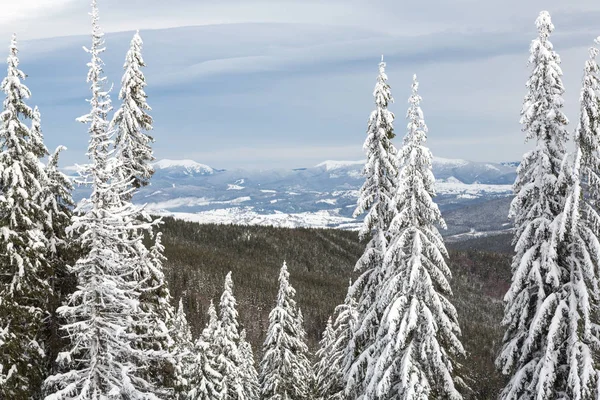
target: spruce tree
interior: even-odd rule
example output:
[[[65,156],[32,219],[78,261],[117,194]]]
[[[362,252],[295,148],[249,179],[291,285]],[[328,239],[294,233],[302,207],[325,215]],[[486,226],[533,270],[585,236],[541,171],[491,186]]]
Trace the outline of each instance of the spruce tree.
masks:
[[[460,333],[456,311],[449,299],[452,294],[449,281],[451,274],[445,260],[448,254],[436,225],[445,227],[445,223],[437,206],[433,200],[435,194],[431,152],[425,145],[427,129],[420,106],[421,98],[418,92],[418,83],[414,75],[407,117],[408,129],[400,155],[399,189],[396,196],[396,203],[399,211],[389,226],[390,242],[384,261],[384,278],[378,296],[378,309],[383,310],[383,316],[375,340],[376,346],[371,356],[374,362],[369,366],[366,398],[389,399],[427,399],[432,398],[463,399],[455,387],[454,375],[456,366],[455,357],[465,354],[458,337]]]
[[[177,400],[186,399],[191,388],[191,382],[190,384],[193,353],[193,343],[192,336],[183,305],[183,300],[181,297],[174,317],[170,323],[170,335],[173,341],[171,353],[175,361],[175,367],[176,369],[175,396]]]
[[[223,377],[223,384],[225,392],[224,400],[245,400],[249,397],[244,384],[244,367],[242,358],[239,347],[240,342],[237,303],[233,294],[233,284],[231,271],[226,276],[225,280],[224,291],[220,300],[219,328],[215,338],[216,347],[218,347],[219,371]]]
[[[220,400],[224,398],[225,394],[223,384],[223,377],[219,371],[219,365],[217,361],[217,354],[215,350],[215,336],[219,331],[219,323],[217,314],[214,305],[211,300],[208,313],[209,317],[209,321],[201,335],[194,344],[186,373],[187,384],[188,388],[186,394],[180,397],[182,399],[197,400]]]
[[[261,391],[261,399],[266,400],[305,400],[310,398],[311,369],[308,359],[308,349],[304,339],[305,334],[302,324],[302,317],[295,301],[295,291],[289,282],[289,274],[284,261],[279,277],[279,290],[276,305],[269,315],[269,326],[263,348],[263,356],[260,366],[259,380]]]
[[[47,372],[46,347],[47,331],[44,323],[47,316],[48,301],[54,296],[49,280],[52,274],[48,251],[51,244],[46,234],[52,227],[49,213],[44,204],[49,182],[45,169],[40,159],[48,154],[41,135],[39,112],[30,108],[25,102],[32,94],[22,81],[27,77],[19,68],[17,41],[13,34],[8,61],[7,76],[3,79],[0,88],[6,95],[0,119],[0,328],[0,398],[15,399],[36,398]],[[33,121],[31,128],[24,122],[28,119]]]
[[[78,241],[86,252],[69,270],[77,276],[77,290],[69,296],[67,304],[57,310],[67,321],[61,328],[69,337],[70,345],[58,356],[62,371],[46,379],[47,400],[69,399],[73,398],[95,400],[112,398],[155,399],[162,389],[145,379],[145,369],[155,357],[154,352],[140,349],[135,345],[140,341],[135,328],[151,329],[140,322],[145,318],[150,325],[152,317],[139,307],[139,284],[133,277],[138,259],[141,238],[132,233],[151,226],[137,223],[138,209],[120,200],[129,189],[129,183],[119,172],[120,162],[110,156],[111,132],[108,128],[107,115],[111,108],[109,95],[103,88],[104,80],[100,55],[104,49],[103,35],[99,27],[96,1],[92,0],[92,45],[88,52],[91,56],[88,77],[92,93],[90,101],[91,112],[78,120],[89,124],[90,141],[88,147],[90,162],[80,173],[83,179],[91,184],[92,192],[90,197],[79,204],[79,214],[73,217],[72,231],[79,233]]]
[[[317,394],[321,399],[340,400],[346,399],[345,393],[344,368],[351,356],[347,352],[348,345],[351,343],[356,326],[357,318],[356,302],[352,296],[350,289],[352,286],[352,282],[345,300],[343,304],[337,306],[334,313],[335,319],[332,326],[331,339],[326,341],[321,348],[322,352],[320,358],[317,354],[318,363],[315,366],[315,374]]]
[[[381,278],[383,258],[386,251],[388,240],[387,233],[388,227],[396,212],[394,197],[396,191],[398,170],[397,150],[391,141],[395,136],[393,129],[394,114],[387,107],[393,100],[385,71],[385,63],[382,58],[379,68],[379,73],[373,94],[375,99],[376,108],[371,114],[368,122],[367,137],[363,147],[368,157],[363,172],[365,182],[360,190],[355,216],[366,214],[359,233],[360,238],[369,240],[363,254],[356,264],[355,270],[362,273],[351,288],[352,295],[357,301],[358,320],[353,338],[348,345],[347,353],[349,357],[344,368],[345,380],[347,384],[346,393],[349,399],[358,398],[364,391],[365,375],[376,332],[381,316],[380,312],[375,309],[376,295]]]
[[[332,398],[332,387],[334,383],[334,378],[332,377],[337,372],[331,362],[333,350],[334,336],[332,318],[329,316],[326,326],[319,343],[319,348],[315,354],[316,362],[314,366],[315,378],[315,398],[318,400],[324,400]]]
[[[152,110],[147,103],[147,96],[144,90],[147,84],[142,69],[145,65],[142,55],[143,41],[137,31],[130,44],[123,67],[125,71],[121,81],[122,85],[119,98],[122,102],[121,107],[115,112],[112,122],[117,132],[116,138],[117,156],[122,162],[127,176],[131,177],[133,186],[137,188],[148,185],[150,178],[154,172],[150,163],[154,160],[151,143],[155,140],[145,132],[152,130],[152,118],[147,112]]]
[[[509,381],[499,397],[504,400],[515,399],[554,399],[566,395],[560,388],[565,388],[563,371],[566,353],[559,349],[564,327],[561,322],[561,314],[565,311],[558,300],[569,269],[559,249],[559,217],[565,205],[566,185],[560,180],[561,166],[565,155],[566,129],[567,119],[562,112],[564,87],[561,78],[560,59],[549,40],[549,36],[554,29],[549,13],[543,10],[536,21],[539,36],[531,43],[529,62],[532,72],[526,86],[528,90],[521,114],[521,123],[526,134],[526,139],[535,141],[537,148],[525,154],[517,172],[517,177],[514,187],[515,197],[511,204],[510,214],[515,226],[514,244],[516,253],[512,263],[512,284],[505,297],[505,310],[503,324],[506,330],[497,364],[504,374],[509,375]]]
[[[246,339],[246,330],[244,329],[240,334],[239,349],[242,361],[243,377],[243,383],[245,390],[247,399],[252,400],[260,400],[260,389],[258,385],[258,375],[255,364],[254,354],[250,343]]]
[[[544,368],[542,377],[550,383],[540,393],[547,398],[564,394],[570,399],[590,400],[600,398],[600,369],[593,355],[600,350],[600,296],[598,274],[600,263],[600,242],[598,238],[600,219],[597,207],[600,191],[598,152],[600,145],[599,109],[600,101],[599,67],[596,60],[598,49],[591,47],[589,60],[585,64],[583,83],[580,96],[580,114],[578,126],[575,132],[575,152],[572,168],[566,156],[563,165],[565,170],[561,176],[568,188],[564,211],[558,218],[561,222],[557,256],[560,265],[565,267],[561,270],[561,286],[552,300],[548,301],[554,312],[547,354],[554,355],[554,362]]]

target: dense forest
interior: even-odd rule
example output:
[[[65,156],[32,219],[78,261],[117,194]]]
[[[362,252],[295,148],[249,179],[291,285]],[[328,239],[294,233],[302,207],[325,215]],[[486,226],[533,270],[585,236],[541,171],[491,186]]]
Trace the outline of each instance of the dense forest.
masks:
[[[241,324],[248,330],[248,337],[259,360],[268,322],[268,316],[275,302],[278,287],[277,276],[283,260],[287,262],[290,272],[292,285],[297,289],[297,301],[305,316],[305,327],[311,352],[316,350],[327,320],[337,305],[343,302],[348,286],[348,277],[354,274],[353,269],[364,248],[356,232],[329,229],[294,229],[252,226],[220,225],[202,225],[164,217],[161,229],[164,233],[165,254],[168,260],[165,266],[165,272],[175,303],[183,297],[188,319],[195,335],[199,334],[207,322],[207,310],[211,299],[218,301],[225,276],[229,271],[233,272],[234,290],[239,306]],[[449,265],[453,274],[454,303],[458,311],[463,343],[468,355],[463,361],[463,365],[475,391],[473,399],[494,399],[505,382],[493,365],[502,339],[502,298],[510,285],[510,255],[501,251],[510,248],[510,235],[498,235],[447,244],[450,254]]]

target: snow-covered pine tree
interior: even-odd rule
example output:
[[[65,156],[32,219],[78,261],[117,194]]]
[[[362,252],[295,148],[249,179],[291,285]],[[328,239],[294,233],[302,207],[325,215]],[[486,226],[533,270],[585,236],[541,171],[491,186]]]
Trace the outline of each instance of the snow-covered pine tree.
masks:
[[[512,284],[505,297],[505,309],[503,325],[506,329],[501,352],[497,360],[497,366],[511,378],[499,397],[504,400],[553,399],[566,395],[559,389],[564,386],[562,370],[565,366],[565,353],[555,352],[562,331],[567,328],[561,321],[559,316],[563,311],[559,305],[557,295],[568,272],[557,251],[560,222],[558,218],[565,204],[566,188],[559,178],[564,157],[567,134],[565,125],[569,122],[562,112],[564,87],[561,78],[560,59],[548,38],[554,29],[549,13],[543,10],[536,21],[539,36],[531,43],[529,63],[533,69],[527,84],[528,90],[521,114],[521,123],[527,139],[536,141],[536,148],[525,154],[518,169],[514,189],[516,196],[511,205],[510,214],[515,226],[514,244],[516,253],[512,263]]]
[[[356,264],[355,270],[363,272],[351,288],[352,296],[357,300],[358,320],[355,333],[347,348],[348,364],[344,366],[345,380],[347,384],[346,393],[349,399],[357,399],[364,390],[364,379],[375,334],[380,321],[381,315],[375,308],[378,285],[381,280],[382,264],[388,241],[387,232],[389,224],[396,213],[394,201],[397,184],[398,169],[397,150],[391,141],[394,137],[393,126],[394,115],[387,107],[393,100],[385,71],[385,64],[382,57],[374,93],[376,109],[371,113],[368,124],[367,137],[363,147],[368,157],[363,171],[366,180],[360,191],[355,216],[366,213],[360,232],[361,239],[370,239],[363,254]]]
[[[308,349],[304,339],[305,333],[301,324],[302,320],[301,314],[295,302],[295,291],[289,282],[289,274],[285,261],[279,276],[279,288],[276,306],[269,315],[269,326],[263,348],[263,356],[260,366],[259,380],[262,400],[306,400],[310,398],[311,369],[308,359]]]
[[[193,343],[191,331],[183,305],[183,300],[181,297],[174,317],[170,322],[170,335],[173,341],[171,353],[175,361],[175,375],[177,379],[175,383],[175,397],[179,400],[186,399],[191,387],[190,379],[191,375],[193,352]]]
[[[149,324],[152,318],[139,307],[139,283],[133,279],[141,237],[131,234],[137,230],[150,229],[150,225],[138,224],[135,219],[139,216],[139,209],[126,202],[121,202],[122,194],[129,190],[129,182],[117,173],[120,167],[119,160],[110,157],[111,133],[108,129],[107,115],[111,108],[109,95],[103,88],[106,78],[102,76],[102,62],[100,55],[104,50],[103,35],[98,24],[98,11],[96,0],[92,0],[92,45],[88,52],[92,56],[89,65],[88,81],[91,86],[90,113],[77,120],[89,124],[90,141],[88,147],[89,164],[80,171],[80,175],[91,184],[92,192],[89,199],[84,199],[78,206],[79,213],[73,217],[72,231],[79,234],[78,240],[82,248],[88,251],[70,269],[77,277],[77,290],[69,296],[68,303],[57,311],[68,321],[61,328],[69,336],[70,344],[59,356],[62,371],[45,380],[46,400],[70,399],[101,400],[112,398],[143,399],[157,399],[162,390],[144,378],[144,369],[154,357],[153,353],[134,347],[139,341],[134,327],[142,327],[141,322],[146,316]],[[150,327],[144,326],[144,331],[149,331]]]
[[[600,243],[598,236],[600,225],[600,216],[595,205],[599,202],[600,186],[599,173],[600,127],[600,82],[598,74],[600,70],[596,60],[599,50],[592,46],[589,59],[585,64],[582,88],[580,94],[580,119],[575,134],[575,153],[572,168],[566,156],[563,164],[564,172],[561,176],[568,188],[564,211],[560,217],[561,227],[557,258],[560,265],[566,266],[561,275],[561,287],[548,303],[553,312],[552,326],[557,327],[550,337],[546,355],[553,355],[555,361],[543,370],[540,379],[551,382],[537,392],[548,398],[553,398],[565,394],[568,399],[589,400],[600,398],[600,369],[594,356],[600,349],[600,294],[598,273],[600,269]]]
[[[373,359],[367,374],[368,383],[365,397],[381,399],[463,399],[455,387],[455,357],[464,355],[464,350],[459,340],[460,331],[457,319],[457,313],[449,298],[452,294],[448,279],[452,276],[444,258],[448,255],[442,238],[435,225],[446,226],[439,210],[433,199],[435,194],[431,152],[425,145],[427,129],[420,106],[421,98],[418,92],[418,82],[414,75],[407,117],[408,129],[400,155],[399,189],[396,196],[396,203],[399,211],[389,226],[390,241],[384,261],[385,277],[378,295],[378,308],[383,310],[383,317],[375,339],[376,347],[371,355]]]
[[[336,374],[340,370],[335,370],[331,362],[334,339],[334,334],[332,318],[329,316],[326,326],[319,343],[319,348],[315,354],[316,361],[313,368],[315,376],[315,381],[314,396],[316,400],[326,400],[331,398],[332,391],[331,387],[334,383],[334,378],[331,376]]]
[[[224,397],[223,378],[219,371],[219,365],[217,361],[218,354],[215,351],[215,335],[219,333],[219,323],[217,314],[214,305],[211,300],[208,312],[209,317],[209,321],[202,334],[195,342],[187,362],[185,377],[186,377],[186,391],[181,393],[178,398],[182,399],[197,400],[222,400]]]
[[[147,103],[147,96],[144,90],[146,83],[145,77],[141,69],[146,66],[142,56],[142,50],[143,42],[138,30],[131,41],[130,47],[126,55],[124,66],[125,71],[121,82],[122,87],[118,98],[123,101],[121,107],[115,112],[112,122],[117,131],[116,142],[118,157],[122,162],[127,176],[131,177],[133,186],[137,188],[148,185],[149,180],[154,172],[150,162],[154,160],[151,144],[155,139],[143,132],[152,130],[152,117],[146,112],[152,110]]]
[[[240,342],[238,316],[236,299],[233,294],[233,287],[232,274],[230,271],[225,277],[224,291],[220,299],[220,309],[218,330],[215,339],[215,344],[218,351],[218,363],[219,371],[223,377],[223,384],[225,393],[224,400],[248,400],[248,394],[244,385],[245,378],[243,361],[239,346]]]
[[[68,266],[74,262],[76,251],[67,234],[67,230],[71,223],[72,213],[74,205],[72,197],[73,186],[69,178],[58,169],[59,153],[67,148],[60,146],[49,156],[45,171],[49,182],[45,195],[44,208],[50,213],[45,235],[49,242],[48,253],[47,257],[53,272],[49,280],[52,295],[48,300],[48,308],[49,316],[46,324],[48,332],[46,342],[47,361],[49,365],[48,369],[51,374],[57,372],[56,359],[59,352],[65,345],[62,333],[59,331],[60,321],[56,309],[66,301],[68,295],[75,290],[76,282],[75,278],[68,270]],[[39,128],[39,113],[36,108],[34,112],[34,120]]]
[[[240,334],[239,350],[242,360],[243,375],[244,381],[244,385],[247,396],[246,398],[250,400],[260,400],[260,389],[258,383],[258,375],[255,364],[254,354],[250,343],[246,339],[246,331],[244,328]]]
[[[48,281],[52,273],[47,257],[49,242],[45,234],[51,226],[50,216],[44,205],[45,195],[48,185],[48,177],[40,159],[48,154],[39,127],[39,113],[31,109],[24,101],[30,97],[30,91],[22,82],[26,76],[19,68],[17,41],[13,34],[8,61],[7,76],[2,81],[0,88],[6,95],[0,115],[0,319],[0,328],[3,332],[3,337],[0,341],[0,398],[13,399],[35,398],[47,373],[44,342],[47,334],[44,321],[47,316],[48,300],[53,297],[52,289]],[[32,119],[32,129],[25,124],[26,119]]]
[[[352,283],[350,283],[349,289],[343,304],[336,307],[334,313],[335,319],[331,328],[331,340],[326,340],[326,334],[322,337],[325,342],[321,344],[321,355],[317,354],[318,363],[314,366],[316,382],[317,397],[326,400],[342,400],[346,399],[345,392],[346,385],[344,379],[344,367],[352,356],[347,353],[348,345],[352,339],[356,326],[357,317],[356,304],[350,290]]]

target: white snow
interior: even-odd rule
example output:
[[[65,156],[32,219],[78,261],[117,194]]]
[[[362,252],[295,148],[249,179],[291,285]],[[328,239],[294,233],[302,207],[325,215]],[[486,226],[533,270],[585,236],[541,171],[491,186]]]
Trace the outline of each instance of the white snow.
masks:
[[[328,171],[351,166],[360,165],[364,165],[366,161],[367,160],[351,161],[343,161],[327,160],[316,165],[315,168],[319,168],[324,167],[326,171]]]
[[[439,157],[433,157],[433,164],[440,164],[446,166],[457,167],[467,165],[469,162],[465,160],[459,159],[451,159]]]
[[[180,160],[162,159],[152,164],[155,169],[159,170],[175,168],[184,168],[187,172],[204,173],[210,174],[214,173],[213,168],[203,164],[198,163],[192,160],[186,159]]]

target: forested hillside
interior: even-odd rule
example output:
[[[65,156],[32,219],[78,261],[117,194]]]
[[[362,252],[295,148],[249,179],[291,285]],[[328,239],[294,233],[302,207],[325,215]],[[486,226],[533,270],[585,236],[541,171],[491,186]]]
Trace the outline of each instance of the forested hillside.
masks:
[[[175,303],[182,296],[194,335],[199,333],[207,321],[206,313],[211,299],[217,301],[223,289],[223,281],[228,271],[233,271],[234,290],[239,306],[241,322],[248,331],[248,335],[256,354],[260,356],[262,344],[268,323],[268,315],[275,302],[279,269],[285,259],[290,270],[291,282],[297,290],[298,303],[304,314],[310,349],[314,351],[327,319],[337,304],[342,303],[346,294],[349,279],[354,277],[353,268],[363,248],[355,232],[317,229],[293,229],[252,226],[218,225],[204,225],[165,218],[163,228],[167,259],[166,274]],[[493,364],[501,340],[502,298],[509,286],[510,274],[510,255],[494,252],[486,249],[508,248],[508,235],[448,244],[451,258],[449,264],[453,274],[452,286],[455,294],[453,301],[458,311],[463,335],[462,339],[469,356],[463,363],[476,391],[473,399],[493,399],[501,387],[502,379],[495,369]]]

